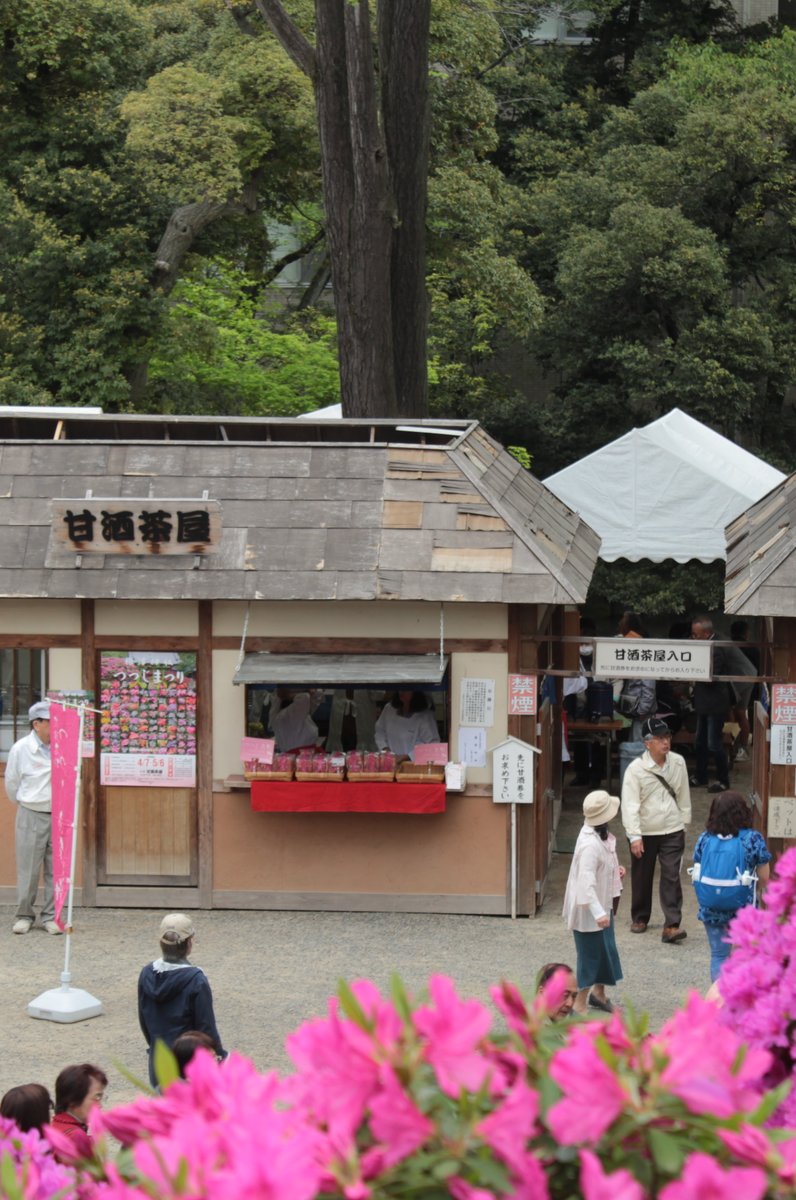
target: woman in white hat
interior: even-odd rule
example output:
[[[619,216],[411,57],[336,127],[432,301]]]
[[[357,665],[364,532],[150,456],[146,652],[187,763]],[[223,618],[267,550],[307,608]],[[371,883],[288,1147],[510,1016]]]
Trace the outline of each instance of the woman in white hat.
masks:
[[[622,971],[614,935],[613,910],[618,881],[624,873],[617,860],[615,838],[609,833],[608,825],[620,808],[620,799],[602,790],[589,793],[583,801],[584,823],[577,840],[565,892],[563,915],[568,928],[573,932],[577,955],[576,971],[578,992],[573,1011],[583,1014],[588,1006],[610,1014],[614,1007],[606,996],[605,987],[614,985],[622,979]]]

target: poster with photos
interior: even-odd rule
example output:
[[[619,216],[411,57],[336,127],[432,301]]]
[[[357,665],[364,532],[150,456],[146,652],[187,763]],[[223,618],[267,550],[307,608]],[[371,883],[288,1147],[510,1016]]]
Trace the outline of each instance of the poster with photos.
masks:
[[[178,652],[111,651],[102,653],[100,671],[100,705],[102,712],[100,731],[100,778],[104,785],[127,786],[194,787],[196,782],[196,654]]]

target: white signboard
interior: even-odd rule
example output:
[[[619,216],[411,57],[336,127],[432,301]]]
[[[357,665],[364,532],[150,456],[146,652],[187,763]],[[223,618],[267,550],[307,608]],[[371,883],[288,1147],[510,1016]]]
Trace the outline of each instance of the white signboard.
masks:
[[[124,785],[181,788],[192,788],[196,786],[196,759],[194,755],[164,754],[101,753],[100,757],[101,769],[101,784],[105,786]]]
[[[608,679],[623,678],[645,678],[699,681],[710,681],[712,677],[712,645],[709,641],[687,640],[658,640],[631,638],[615,638],[611,639],[595,639],[595,657],[593,672],[595,676]]]
[[[495,679],[478,679],[466,677],[462,679],[460,690],[460,711],[459,724],[465,726],[478,726],[491,727],[494,723]]]
[[[774,765],[794,765],[796,761],[796,726],[788,724],[771,725],[770,763]]]
[[[769,796],[767,836],[771,837],[791,839],[796,839],[796,797]]]
[[[468,727],[459,729],[458,737],[459,751],[459,759],[465,765],[473,767],[486,767],[486,729]]]
[[[533,804],[534,796],[534,754],[539,752],[536,748],[516,738],[510,738],[493,749],[493,803]]]

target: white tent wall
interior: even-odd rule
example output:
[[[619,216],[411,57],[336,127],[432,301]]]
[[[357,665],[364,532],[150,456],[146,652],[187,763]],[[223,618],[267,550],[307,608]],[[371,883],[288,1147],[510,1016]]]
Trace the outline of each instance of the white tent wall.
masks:
[[[599,557],[605,561],[646,559],[657,563],[670,558],[682,563],[695,559],[708,563],[726,557],[724,527],[783,480],[784,474],[676,408],[642,429],[635,429],[545,480],[545,486],[575,511],[603,538]]]

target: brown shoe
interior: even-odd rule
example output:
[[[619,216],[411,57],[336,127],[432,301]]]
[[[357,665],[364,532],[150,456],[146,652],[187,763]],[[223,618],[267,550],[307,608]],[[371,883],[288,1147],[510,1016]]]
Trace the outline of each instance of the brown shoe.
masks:
[[[687,935],[686,931],[677,926],[664,927],[661,940],[665,943],[674,944],[682,941],[686,939]]]
[[[647,929],[647,923],[642,921],[634,921],[630,927],[631,932],[636,933],[644,933]]]

